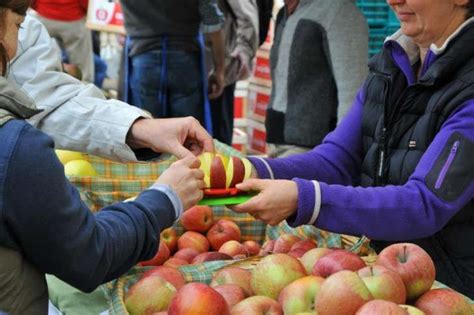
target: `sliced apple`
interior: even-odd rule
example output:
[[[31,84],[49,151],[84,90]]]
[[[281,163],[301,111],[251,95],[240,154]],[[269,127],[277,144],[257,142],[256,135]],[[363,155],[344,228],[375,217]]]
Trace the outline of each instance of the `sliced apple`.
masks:
[[[205,188],[210,188],[210,177],[211,163],[215,155],[213,153],[209,152],[205,152],[198,156],[201,163],[200,168],[203,171],[204,175]]]
[[[245,172],[244,177],[242,181],[250,178],[252,170],[252,165],[250,161],[246,158],[243,158],[241,159],[244,166]]]
[[[242,182],[245,176],[245,167],[243,163],[241,158],[233,156],[229,160],[229,161],[227,165],[226,176],[227,176],[226,183],[226,188],[231,188],[235,187],[235,185]]]
[[[218,189],[222,188],[226,188],[226,170],[223,158],[219,155],[215,155],[213,159],[212,160],[210,167],[210,187]]]

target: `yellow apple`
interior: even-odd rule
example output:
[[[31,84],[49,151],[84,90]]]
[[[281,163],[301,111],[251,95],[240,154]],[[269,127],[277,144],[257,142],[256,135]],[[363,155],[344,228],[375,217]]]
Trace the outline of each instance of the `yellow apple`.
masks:
[[[62,150],[56,149],[55,152],[58,158],[63,165],[64,165],[70,161],[75,160],[84,160],[84,157],[82,153],[74,151]]]
[[[74,160],[67,163],[66,163],[64,167],[66,177],[67,176],[79,177],[90,176],[95,176],[99,175],[97,173],[90,162],[83,160]]]

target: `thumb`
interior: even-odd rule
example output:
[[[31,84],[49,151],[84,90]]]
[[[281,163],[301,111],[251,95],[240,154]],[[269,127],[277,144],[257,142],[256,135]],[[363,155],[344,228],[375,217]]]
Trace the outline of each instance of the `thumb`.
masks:
[[[171,153],[175,155],[178,159],[184,159],[188,157],[195,157],[193,153],[182,145],[178,143],[174,146],[174,147]]]
[[[257,179],[248,179],[243,182],[236,185],[236,188],[242,191],[260,191],[264,189],[266,185],[265,184],[265,180]]]
[[[200,160],[197,158],[192,154],[189,156],[187,156],[181,160],[182,164],[190,168],[199,168],[200,164]]]

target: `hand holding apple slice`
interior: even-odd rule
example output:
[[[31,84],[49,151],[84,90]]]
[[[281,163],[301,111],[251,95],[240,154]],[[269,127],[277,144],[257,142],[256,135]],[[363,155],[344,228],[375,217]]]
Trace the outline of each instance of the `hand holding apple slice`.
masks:
[[[205,176],[204,180],[206,188],[217,189],[234,188],[236,184],[240,183],[246,179],[250,178],[252,166],[249,160],[245,158],[240,158],[235,156],[229,157],[209,152],[205,152],[198,157],[201,162],[200,169],[204,172]]]

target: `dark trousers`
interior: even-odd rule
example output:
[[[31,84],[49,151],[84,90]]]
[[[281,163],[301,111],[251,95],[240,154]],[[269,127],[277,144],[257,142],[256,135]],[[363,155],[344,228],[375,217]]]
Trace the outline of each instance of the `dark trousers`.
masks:
[[[150,112],[154,117],[159,118],[193,116],[204,125],[202,85],[200,61],[199,53],[169,50],[167,53],[167,63],[166,80],[164,84],[164,92],[166,92],[166,104],[160,104],[161,66],[161,51],[151,51],[132,57],[131,60],[132,64],[130,76],[130,86],[131,104],[146,110]]]
[[[221,142],[231,145],[232,143],[233,128],[234,110],[234,92],[236,84],[234,82],[233,84],[226,86],[221,96],[216,99],[210,101],[211,105],[212,120],[213,126],[213,137]]]

